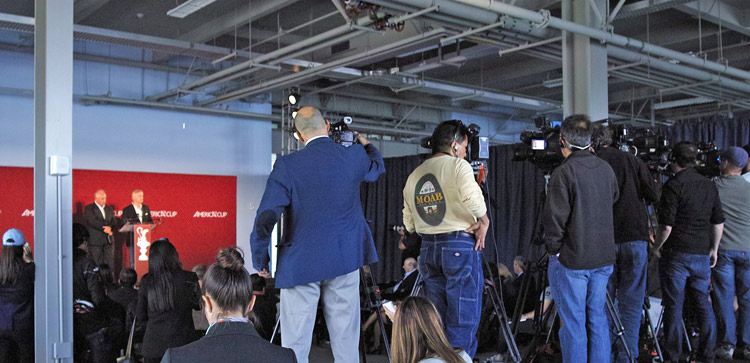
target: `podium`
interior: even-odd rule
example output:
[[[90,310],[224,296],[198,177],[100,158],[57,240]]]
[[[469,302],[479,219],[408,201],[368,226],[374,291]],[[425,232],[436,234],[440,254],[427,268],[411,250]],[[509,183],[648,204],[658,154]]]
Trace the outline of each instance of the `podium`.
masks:
[[[120,232],[128,233],[128,240],[132,243],[132,247],[128,247],[129,255],[128,256],[130,267],[135,269],[139,277],[142,276],[148,272],[148,252],[152,239],[152,232],[156,227],[157,225],[153,223],[131,223],[129,222],[119,229]],[[136,247],[138,248],[137,258],[136,256]]]

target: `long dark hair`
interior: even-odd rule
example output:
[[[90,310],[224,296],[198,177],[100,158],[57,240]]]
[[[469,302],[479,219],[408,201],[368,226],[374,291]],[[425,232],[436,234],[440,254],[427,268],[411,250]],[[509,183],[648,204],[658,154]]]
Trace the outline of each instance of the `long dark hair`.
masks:
[[[244,267],[244,259],[241,250],[235,247],[229,247],[221,250],[217,255],[216,262],[209,267],[204,277],[203,290],[205,294],[210,296],[215,302],[219,311],[245,310],[252,300],[253,294],[253,289],[251,277]]]
[[[2,247],[2,251],[0,255],[0,285],[11,284],[15,284],[17,277],[20,275],[22,266],[25,262],[23,259],[23,246],[14,246],[4,245]]]
[[[154,242],[151,246],[149,252],[149,273],[150,279],[144,282],[144,286],[147,290],[148,307],[149,311],[162,312],[174,309],[175,288],[173,278],[173,272],[178,271],[182,269],[178,254],[174,246],[165,237]]]

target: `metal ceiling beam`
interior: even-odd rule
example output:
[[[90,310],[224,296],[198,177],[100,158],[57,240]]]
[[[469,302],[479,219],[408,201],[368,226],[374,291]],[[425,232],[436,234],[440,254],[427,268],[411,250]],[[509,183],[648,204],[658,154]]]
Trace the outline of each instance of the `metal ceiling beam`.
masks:
[[[177,40],[182,40],[199,43],[203,43],[215,38],[220,35],[231,32],[236,28],[246,24],[252,19],[253,21],[280,10],[296,2],[298,0],[254,0],[252,6],[252,16],[249,2],[245,2],[239,7],[235,11],[231,11],[204,24],[178,37]]]
[[[743,9],[739,9],[727,4],[720,0],[696,0],[696,1],[683,4],[676,7],[676,9],[696,17],[700,16],[701,18],[713,23],[730,29],[746,36],[750,36],[750,20],[747,19],[747,8]]]
[[[74,23],[79,23],[87,18],[92,14],[111,1],[109,0],[75,0],[74,5]]]
[[[642,16],[665,10],[695,0],[643,0],[637,2],[631,3],[622,7],[614,20],[620,20]]]
[[[445,29],[439,28],[427,32],[376,48],[366,52],[357,54],[324,64],[314,68],[310,68],[297,73],[282,76],[272,80],[267,83],[263,83],[231,91],[224,95],[220,96],[201,102],[201,106],[207,106],[215,104],[229,102],[247,96],[270,91],[274,89],[281,88],[294,84],[298,84],[302,81],[326,72],[340,67],[344,67],[350,64],[364,59],[373,55],[379,55],[385,52],[390,52],[430,40],[445,33]]]
[[[460,3],[471,5],[479,9],[485,9],[499,14],[503,14],[531,21],[540,24],[544,24],[557,29],[582,35],[618,46],[638,50],[639,52],[676,60],[689,65],[711,71],[721,73],[746,80],[750,80],[750,72],[723,64],[691,56],[683,53],[635,39],[612,33],[561,19],[550,15],[548,11],[536,12],[491,0],[455,0]]]

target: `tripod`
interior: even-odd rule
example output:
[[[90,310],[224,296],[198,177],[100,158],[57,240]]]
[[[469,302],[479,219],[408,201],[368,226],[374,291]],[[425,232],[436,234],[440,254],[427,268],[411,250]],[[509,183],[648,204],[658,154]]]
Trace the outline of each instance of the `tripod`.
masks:
[[[385,321],[381,309],[383,302],[379,287],[377,285],[371,272],[372,271],[369,265],[370,269],[370,273],[366,273],[363,267],[360,271],[361,289],[364,290],[365,300],[366,305],[362,310],[369,311],[373,311],[377,314],[377,318],[384,345],[389,362],[391,362],[391,354],[389,342],[385,327]],[[360,355],[362,363],[366,363],[366,351],[364,345],[364,339],[360,337]],[[366,275],[369,275],[370,283],[368,284]]]
[[[627,356],[629,362],[635,363],[631,352],[625,340],[624,332],[625,330],[623,326],[618,312],[614,305],[614,302],[610,295],[608,291],[606,293],[606,305],[609,316],[613,325],[613,332],[615,336],[615,341],[619,340],[622,345]]]
[[[504,304],[502,298],[501,291],[499,294],[496,286],[485,283],[484,288],[487,292],[491,301],[495,315],[498,319],[500,325],[500,329],[503,334],[506,345],[510,354],[511,361],[517,363],[521,362],[521,356],[512,331],[510,325]]]

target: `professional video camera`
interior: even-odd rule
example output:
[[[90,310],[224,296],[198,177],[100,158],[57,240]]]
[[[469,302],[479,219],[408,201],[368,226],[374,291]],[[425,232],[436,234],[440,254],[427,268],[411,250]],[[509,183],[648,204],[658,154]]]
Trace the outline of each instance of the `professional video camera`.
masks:
[[[481,129],[480,125],[474,124],[467,125],[469,132],[468,137],[467,157],[469,162],[474,162],[489,159],[489,137],[482,137],[478,136]],[[432,137],[426,137],[421,140],[421,145],[423,148],[430,149],[432,148]],[[448,120],[458,122],[463,125],[463,122],[459,120]]]
[[[333,141],[342,145],[348,147],[354,144],[358,143],[357,136],[354,131],[349,130],[348,127],[352,122],[352,117],[346,116],[339,121],[335,123],[330,123],[330,137]]]
[[[696,170],[701,174],[707,177],[711,178],[720,176],[720,152],[713,142],[701,142],[697,144],[698,152],[696,166]]]
[[[539,117],[534,120],[535,124],[539,131],[525,131],[520,134],[520,140],[523,142],[515,145],[513,161],[518,161],[529,160],[530,162],[546,172],[550,172],[556,167],[561,164],[564,158],[561,152],[561,146],[559,140],[561,121],[551,121],[544,117]]]
[[[664,172],[669,163],[669,154],[671,150],[671,146],[669,140],[665,137],[661,135],[657,135],[653,130],[646,128],[634,128],[624,125],[619,125],[614,127],[613,144],[622,151],[629,152],[641,158],[648,167]]]

